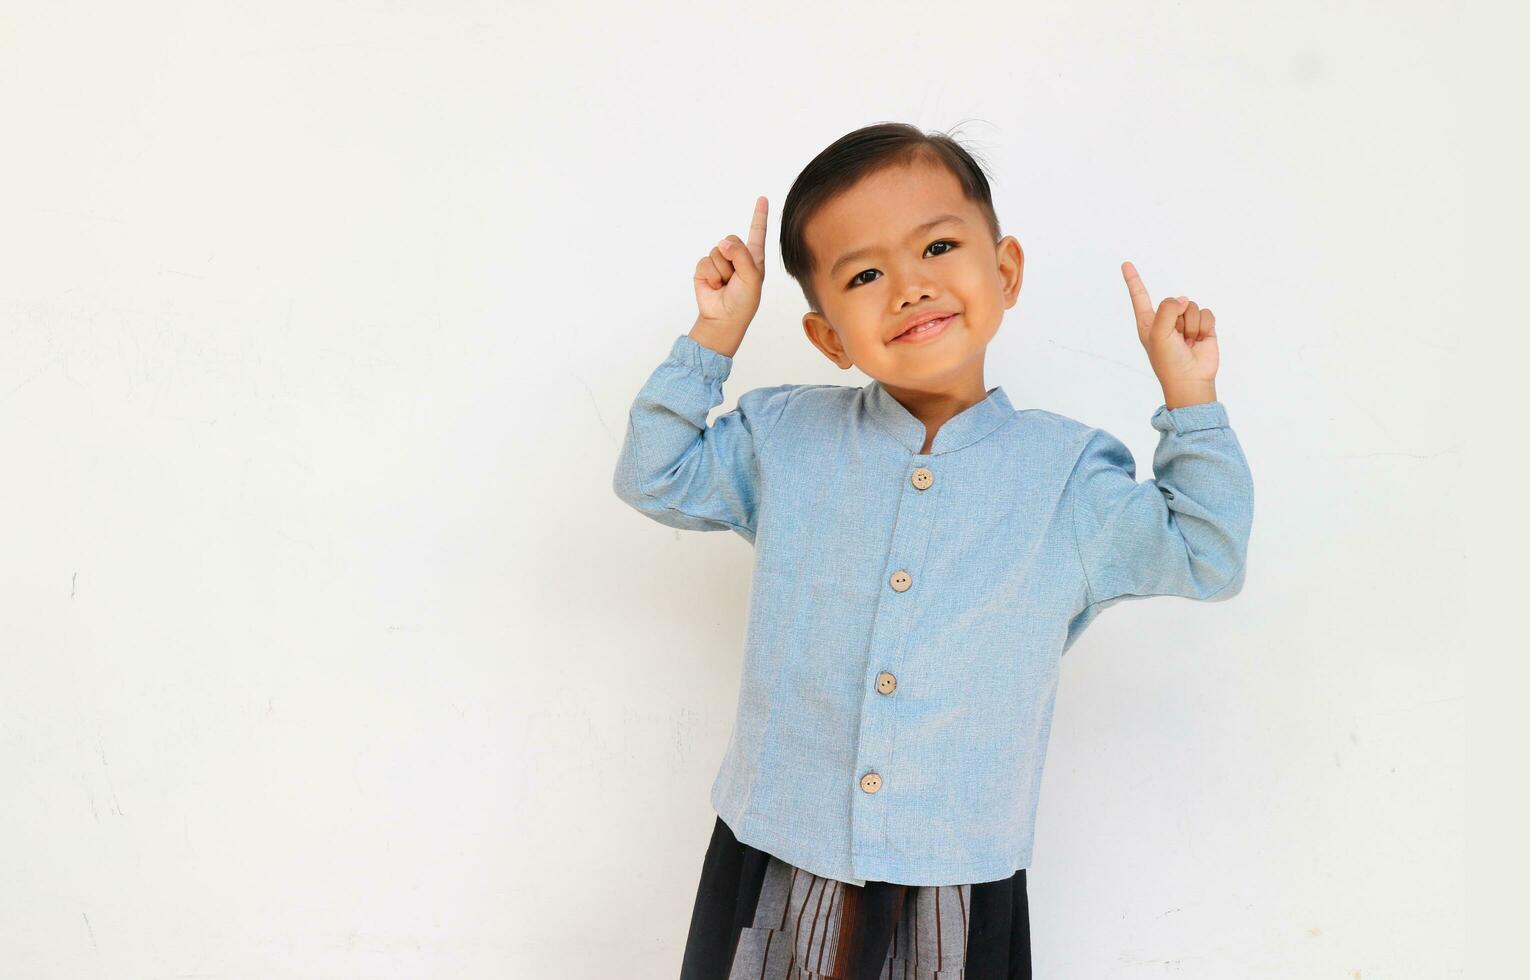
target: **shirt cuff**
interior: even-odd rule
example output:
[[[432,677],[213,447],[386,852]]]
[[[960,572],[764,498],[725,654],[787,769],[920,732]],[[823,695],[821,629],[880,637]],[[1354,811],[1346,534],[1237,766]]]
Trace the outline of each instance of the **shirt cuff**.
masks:
[[[1220,400],[1205,402],[1168,409],[1166,404],[1161,404],[1150,419],[1151,427],[1164,432],[1172,431],[1180,434],[1205,429],[1228,426],[1229,422],[1226,407]]]
[[[733,359],[701,344],[686,334],[681,334],[676,338],[669,353],[669,357],[687,368],[697,372],[704,378],[719,381],[726,380],[730,373]]]

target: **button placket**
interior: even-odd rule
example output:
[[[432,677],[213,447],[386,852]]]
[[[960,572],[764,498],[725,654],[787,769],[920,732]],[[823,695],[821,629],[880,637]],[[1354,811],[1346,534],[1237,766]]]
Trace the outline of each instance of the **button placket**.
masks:
[[[876,672],[861,707],[855,769],[858,788],[851,814],[851,860],[881,861],[889,842],[886,803],[878,791],[889,786],[894,787],[892,800],[896,800],[897,773],[884,769],[891,762],[899,701],[890,696],[897,688],[896,669],[907,641],[915,603],[919,601],[918,574],[927,550],[936,512],[935,476],[928,453],[908,456],[899,479],[903,489],[899,495],[882,587],[874,613],[871,639],[872,669]]]

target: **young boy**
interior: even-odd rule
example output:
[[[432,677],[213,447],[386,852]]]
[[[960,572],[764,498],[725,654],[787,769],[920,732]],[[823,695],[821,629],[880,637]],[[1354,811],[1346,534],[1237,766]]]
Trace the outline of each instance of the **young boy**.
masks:
[[[1252,474],[1213,386],[1219,357],[1213,314],[1180,296],[1154,306],[1132,264],[1122,264],[1139,335],[1165,398],[1148,421],[1159,433],[1152,480],[1137,482],[1131,451],[1110,433],[1041,409],[1018,409],[984,378],[984,351],[1020,292],[1024,255],[1014,236],[1001,237],[986,176],[968,153],[948,137],[896,123],[853,131],[821,152],[793,183],[784,207],[781,260],[810,305],[802,321],[808,340],[841,369],[855,366],[874,380],[862,387],[786,384],[744,391],[733,410],[706,424],[762,295],[767,201],[758,199],[747,242],[727,237],[696,265],[698,317],[637,393],[613,481],[619,498],[673,528],[735,531],[754,545],[753,582],[736,724],[710,795],[718,817],[702,870],[681,977],[902,977],[904,970],[970,979],[1031,976],[1026,874],[1061,658],[1100,611],[1127,598],[1166,594],[1216,602],[1241,591],[1253,508]]]

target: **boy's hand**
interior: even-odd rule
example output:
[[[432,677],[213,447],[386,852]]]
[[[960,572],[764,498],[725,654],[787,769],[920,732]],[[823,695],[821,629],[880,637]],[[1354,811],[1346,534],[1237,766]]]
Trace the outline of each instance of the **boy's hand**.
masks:
[[[702,344],[730,357],[735,354],[760,303],[763,277],[768,204],[766,197],[757,198],[747,244],[732,234],[725,238],[697,263],[694,282],[699,314],[690,336]]]
[[[1216,400],[1214,381],[1219,362],[1218,343],[1214,328],[1215,318],[1210,309],[1202,309],[1184,297],[1164,299],[1155,313],[1148,292],[1130,261],[1123,263],[1122,269],[1130,294],[1137,323],[1138,333],[1165,394],[1165,404],[1170,409]]]

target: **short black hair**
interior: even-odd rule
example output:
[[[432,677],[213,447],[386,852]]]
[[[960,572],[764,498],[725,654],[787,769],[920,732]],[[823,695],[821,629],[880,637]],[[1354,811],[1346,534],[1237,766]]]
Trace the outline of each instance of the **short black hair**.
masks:
[[[989,180],[982,165],[956,139],[943,132],[926,133],[907,123],[881,122],[857,129],[836,140],[811,160],[794,181],[786,197],[781,219],[780,252],[785,271],[800,285],[811,310],[822,312],[812,285],[813,257],[806,243],[804,232],[809,219],[834,197],[868,175],[888,167],[923,161],[946,167],[958,180],[966,198],[979,207],[996,241],[1002,236],[993,204]]]

